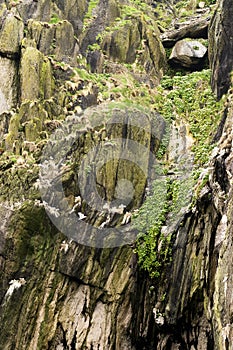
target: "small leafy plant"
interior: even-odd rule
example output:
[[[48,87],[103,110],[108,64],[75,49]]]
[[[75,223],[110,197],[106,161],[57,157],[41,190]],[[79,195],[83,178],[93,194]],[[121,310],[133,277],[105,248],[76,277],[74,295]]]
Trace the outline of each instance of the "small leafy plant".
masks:
[[[57,14],[52,14],[51,18],[49,22],[51,24],[56,24],[60,22],[61,20]]]

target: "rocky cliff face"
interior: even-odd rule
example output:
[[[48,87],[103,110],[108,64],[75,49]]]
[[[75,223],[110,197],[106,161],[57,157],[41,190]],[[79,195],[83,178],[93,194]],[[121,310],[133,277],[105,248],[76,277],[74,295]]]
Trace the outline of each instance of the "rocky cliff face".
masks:
[[[1,330],[0,349],[121,349],[159,349],[163,350],[188,349],[231,349],[233,345],[232,314],[232,209],[232,153],[232,92],[228,93],[219,127],[215,128],[215,147],[197,182],[188,181],[195,164],[192,146],[202,142],[191,118],[183,119],[185,112],[177,108],[171,119],[165,119],[170,110],[159,94],[169,94],[170,82],[166,83],[167,89],[162,91],[159,82],[167,67],[166,58],[156,21],[155,5],[133,1],[28,1],[0,1],[0,137],[0,267],[0,320]],[[219,98],[230,86],[229,73],[232,67],[230,55],[231,41],[227,41],[223,50],[216,50],[231,33],[230,18],[230,11],[226,11],[228,1],[222,0],[211,22],[209,55],[212,72],[212,84]],[[154,259],[145,273],[138,265],[138,256],[135,252],[135,237],[142,226],[148,231],[153,228],[154,240],[149,243]],[[186,185],[184,195],[177,194],[177,180],[181,179]],[[195,89],[207,91],[201,78],[195,82]],[[225,31],[216,40],[217,26],[223,26]],[[177,95],[173,95],[172,106],[176,106]],[[224,19],[219,23],[218,12]],[[208,118],[201,123],[211,124]],[[135,215],[135,224],[129,224]],[[204,99],[199,107],[204,109]],[[158,215],[160,222],[154,225]],[[141,252],[139,262],[144,259]]]
[[[231,23],[232,9],[230,2],[224,1],[220,1],[218,7],[213,16],[211,21],[209,34],[210,45],[211,51],[210,49],[209,54],[210,62],[213,74],[212,73],[211,85],[217,96],[219,98],[228,91],[231,82],[232,60],[233,46],[231,38],[232,36],[232,27]]]
[[[231,281],[232,259],[230,258],[232,229],[232,115],[231,111],[232,105],[230,97],[228,104],[228,115],[221,138],[210,162],[205,172],[207,177],[202,186],[193,212],[188,212],[182,225],[177,231],[173,247],[173,262],[167,276],[167,288],[161,287],[166,294],[165,302],[157,301],[156,311],[164,315],[164,321],[162,325],[158,324],[159,332],[157,349],[230,349],[232,345],[232,304]]]

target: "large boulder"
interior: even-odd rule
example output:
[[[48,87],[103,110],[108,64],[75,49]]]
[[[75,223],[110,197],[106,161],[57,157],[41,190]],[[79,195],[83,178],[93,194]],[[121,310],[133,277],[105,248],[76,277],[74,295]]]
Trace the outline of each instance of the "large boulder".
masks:
[[[182,41],[177,42],[173,49],[171,54],[169,58],[170,63],[174,63],[182,66],[188,68],[192,68],[203,63],[203,61],[207,52],[207,48],[197,40],[190,41],[184,40],[180,40]]]
[[[230,74],[233,68],[233,28],[232,23],[233,11],[232,2],[229,0],[220,0],[219,5],[215,12],[209,27],[209,56],[210,66],[212,70],[211,86],[213,90],[216,94],[219,99],[222,95],[226,93],[230,85]]]

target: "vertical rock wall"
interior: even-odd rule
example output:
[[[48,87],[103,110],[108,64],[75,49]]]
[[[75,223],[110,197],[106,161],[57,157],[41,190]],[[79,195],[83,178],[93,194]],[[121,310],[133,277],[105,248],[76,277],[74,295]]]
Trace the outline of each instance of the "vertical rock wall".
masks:
[[[232,284],[232,247],[233,187],[233,140],[232,117],[233,113],[232,94],[231,91],[225,104],[225,109],[220,127],[215,139],[219,141],[214,150],[207,169],[202,174],[195,188],[197,199],[196,204],[186,216],[181,226],[175,234],[171,267],[167,272],[165,280],[160,284],[159,295],[164,294],[164,301],[157,299],[154,311],[156,316],[155,321],[157,325],[156,335],[157,342],[156,349],[195,349],[200,350],[221,349],[228,350],[233,347],[233,332],[232,317],[233,313]],[[212,69],[212,87],[219,99],[231,87],[232,56],[232,7],[229,1],[220,1],[212,19],[209,31],[209,51],[210,65]],[[158,316],[162,314],[162,322]]]
[[[209,55],[210,64],[212,71],[212,76],[211,83],[212,87],[218,98],[221,98],[222,95],[226,93],[230,86],[231,80],[231,74],[233,67],[233,31],[232,24],[233,10],[231,1],[227,0],[221,0],[212,18],[209,29],[209,46],[210,44]]]
[[[199,193],[196,205],[187,215],[182,225],[176,233],[173,249],[173,257],[170,269],[167,273],[164,285],[160,285],[160,296],[163,292],[165,301],[157,300],[155,310],[164,316],[162,325],[158,321],[157,349],[232,349],[233,332],[232,317],[233,313],[232,284],[232,271],[233,267],[232,260],[232,182],[233,174],[232,161],[233,157],[232,148],[232,102],[230,97],[228,104],[228,115],[222,136],[207,169],[208,181],[202,184],[201,179],[196,188]]]

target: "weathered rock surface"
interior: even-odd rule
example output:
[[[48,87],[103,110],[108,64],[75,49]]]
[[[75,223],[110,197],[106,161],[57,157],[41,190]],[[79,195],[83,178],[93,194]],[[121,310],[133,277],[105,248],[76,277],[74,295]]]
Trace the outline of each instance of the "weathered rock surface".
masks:
[[[58,18],[70,21],[72,23],[74,30],[76,34],[80,34],[82,28],[84,15],[87,9],[87,5],[86,1],[81,0],[69,1],[64,1],[56,0],[52,1],[42,0],[38,1],[30,0],[25,1],[20,1],[15,4],[18,13],[25,23],[28,19],[32,18],[36,20],[46,22],[50,22],[52,16],[55,14]]]
[[[17,102],[18,90],[17,92],[18,78],[18,70],[17,63],[14,61],[7,58],[1,57],[0,58],[0,79],[1,83],[0,90],[0,114],[4,112],[9,110],[15,106]]]
[[[41,98],[47,99],[51,97],[52,93],[53,81],[51,68],[49,60],[37,49],[29,46],[24,49],[23,50],[20,67],[21,97],[21,101],[28,100],[33,100]]]
[[[195,188],[193,205],[187,205],[173,228],[163,227],[163,233],[172,230],[172,261],[165,267],[160,280],[151,280],[138,267],[133,244],[122,247],[99,248],[83,246],[77,238],[88,238],[89,231],[80,229],[75,237],[65,235],[51,223],[50,217],[59,218],[60,212],[66,207],[80,219],[103,232],[106,227],[110,229],[118,228],[123,238],[130,234],[127,223],[140,205],[148,191],[146,178],[151,164],[152,155],[157,151],[165,125],[158,114],[138,105],[144,96],[148,105],[156,91],[151,89],[160,79],[165,63],[165,56],[153,17],[148,9],[128,6],[124,1],[102,1],[95,3],[77,0],[67,1],[27,0],[23,1],[0,1],[0,14],[3,19],[1,33],[11,21],[20,33],[13,38],[11,30],[1,37],[4,57],[0,57],[0,309],[0,348],[8,350],[36,349],[69,350],[73,349],[100,350],[150,350],[154,349],[167,350],[183,349],[198,350],[228,350],[233,347],[232,320],[233,311],[232,288],[232,238],[233,224],[232,179],[233,175],[232,124],[232,95],[228,100],[218,137],[219,142],[206,169],[202,173]],[[61,165],[62,173],[62,187],[51,169],[55,159],[65,151],[58,135],[50,144],[55,156],[47,160],[48,193],[52,182],[56,189],[44,205],[41,200],[41,182],[37,179],[42,166],[42,156],[51,134],[62,125],[65,119],[69,120],[66,137],[72,141],[72,146]],[[177,120],[173,126],[167,157],[167,161],[181,167],[187,164],[187,158],[193,140],[189,137],[188,126]],[[95,163],[99,166],[97,173],[97,194],[108,203],[114,200],[114,206],[109,205],[90,208],[95,198],[91,197],[90,175]],[[142,172],[135,164],[135,157],[130,158],[131,162],[120,162],[126,148],[133,141],[144,147],[138,160],[143,168]],[[226,51],[220,51],[219,67],[228,67],[230,40],[225,40]],[[78,167],[82,164],[82,184],[85,189],[86,202],[80,189]],[[211,39],[209,49],[216,53],[215,38]],[[126,176],[126,182],[134,183],[134,188],[121,186]],[[227,16],[225,12],[227,0],[221,2],[223,17]],[[83,54],[79,53],[75,64],[78,41]],[[92,74],[88,72],[86,58],[91,65]],[[75,135],[71,132],[73,124],[78,126]],[[109,119],[117,115],[115,122],[108,124]],[[215,85],[220,88],[219,81],[214,74]],[[152,166],[152,179],[157,175]],[[151,129],[155,121],[156,133]],[[89,153],[91,162],[85,157]],[[173,173],[174,179],[180,173]]]
[[[232,38],[233,34],[232,23],[233,9],[229,0],[221,0],[219,4],[211,21],[209,29],[209,42],[210,46],[209,55],[210,64],[212,71],[212,76],[211,83],[212,87],[218,98],[225,94],[229,88],[231,79],[230,75],[233,68],[233,43]]]
[[[131,64],[136,63],[142,66],[147,76],[154,80],[154,84],[158,84],[158,80],[154,77],[161,77],[165,66],[165,51],[159,39],[160,34],[153,13],[148,13],[148,19],[145,19],[142,9],[136,10],[133,14],[129,10],[123,0],[118,3],[114,1],[109,1],[107,8],[105,1],[100,0],[97,6],[93,11],[93,18],[87,27],[86,31],[80,36],[80,50],[82,54],[88,57],[88,63],[90,63],[93,72],[97,71],[102,72],[106,70],[106,65],[104,65],[100,55],[97,54],[94,46],[97,45],[103,54],[111,60],[122,63]],[[153,28],[150,27],[148,22],[153,23]],[[95,66],[97,61],[100,66]]]
[[[67,21],[60,21],[56,24],[51,24],[40,22],[33,20],[29,20],[27,25],[28,31],[27,38],[31,40],[35,40],[37,48],[40,51],[44,54],[54,57],[57,61],[69,63],[73,65],[77,63],[78,46],[74,37],[74,33],[73,26]]]
[[[9,13],[4,19],[2,25],[1,24],[0,37],[0,53],[6,56],[11,57],[15,55],[19,54],[20,46],[22,38],[23,40],[23,35],[24,25],[23,21],[12,13]]]
[[[177,64],[187,68],[192,68],[195,66],[201,65],[207,52],[207,48],[202,44],[198,41],[192,41],[182,40],[177,42],[172,50],[171,54],[169,58],[170,63]]]
[[[187,214],[182,226],[177,232],[173,249],[173,260],[170,269],[167,274],[167,287],[160,286],[161,293],[166,291],[166,302],[157,301],[155,308],[164,317],[162,325],[158,323],[157,349],[230,349],[233,345],[233,337],[232,318],[233,302],[231,290],[232,282],[232,271],[233,267],[231,255],[232,243],[232,212],[233,208],[232,195],[232,180],[233,176],[232,159],[232,107],[232,101],[229,101],[228,115],[222,136],[214,153],[208,169],[203,173],[202,180],[207,174],[208,180],[203,186],[201,178],[195,190],[199,192],[199,198],[195,209]]]
[[[66,348],[109,349],[136,349],[146,345],[148,341],[146,334],[153,325],[152,307],[148,314],[144,315],[143,310],[150,301],[145,298],[147,281],[139,282],[140,276],[136,269],[136,258],[131,247],[97,249],[78,245],[76,236],[66,238],[52,226],[42,205],[37,187],[32,186],[38,175],[38,165],[34,165],[28,173],[26,162],[17,165],[9,164],[9,168],[4,170],[5,177],[1,182],[1,215],[3,219],[1,227],[2,234],[1,249],[2,258],[1,281],[1,346],[7,349],[13,346],[17,349],[24,348],[37,349],[48,348],[53,349]],[[111,203],[116,195],[114,192],[115,184],[123,176],[136,185],[131,204],[124,203],[131,210],[138,207],[144,195],[146,172],[149,167],[150,150],[157,150],[164,127],[158,116],[152,114],[156,121],[157,138],[151,139],[151,132],[146,132],[150,124],[150,115],[134,108],[115,106],[112,110],[109,106],[104,114],[103,107],[84,112],[84,125],[78,125],[86,129],[76,142],[78,146],[74,147],[74,164],[82,164],[84,172],[89,164],[82,161],[81,149],[87,154],[94,149],[95,144],[100,145],[99,138],[104,142],[103,147],[115,147],[113,142],[126,132],[119,149],[114,151],[111,165],[106,162],[106,168],[99,173],[97,182],[102,191],[102,197]],[[87,184],[84,199],[76,209],[86,214],[91,225],[102,226],[121,225],[124,214],[119,214],[116,208],[111,211],[101,212],[101,208],[90,210],[94,206],[91,199],[86,203],[91,189],[87,174],[85,180]],[[128,165],[119,153],[132,141],[139,143],[144,147],[143,172],[137,171],[134,164]],[[71,208],[75,209],[75,197],[79,194],[75,178],[77,170],[67,167],[64,173],[63,181]],[[49,208],[54,210],[56,201],[63,194],[54,192],[55,196],[48,203]],[[133,121],[137,115],[137,121],[146,129],[140,131]],[[9,208],[9,200],[17,197],[18,203]],[[96,160],[101,159],[101,150],[98,146],[97,153],[93,155]],[[109,111],[114,119],[108,125]],[[17,188],[16,197],[12,196],[13,187]],[[129,235],[128,231],[120,230],[119,234]],[[57,145],[53,144],[53,151],[58,154]],[[124,201],[119,195],[115,201],[117,207],[117,200]],[[15,232],[14,226],[16,222],[20,224]],[[97,121],[96,134],[92,131]],[[78,232],[79,237],[84,237],[84,232]],[[8,211],[11,215],[11,220],[5,215]],[[24,186],[19,189],[23,177]],[[28,324],[32,314],[34,321]],[[5,225],[6,219],[10,221],[9,225]],[[117,161],[117,155],[123,162]],[[111,237],[107,237],[109,245]],[[140,298],[141,306],[137,305]],[[140,332],[135,331],[140,326]],[[95,237],[96,244],[99,237]],[[12,248],[14,252],[10,258]]]
[[[202,38],[206,39],[208,35],[208,26],[210,22],[210,17],[204,18],[204,20],[201,16],[201,18],[195,18],[190,21],[183,23],[179,23],[175,24],[176,28],[174,29],[169,30],[162,33],[160,37],[165,48],[166,47],[172,47],[176,42],[181,40],[185,38],[192,38],[196,39],[198,38]]]

